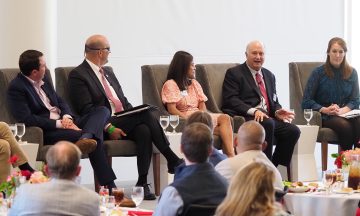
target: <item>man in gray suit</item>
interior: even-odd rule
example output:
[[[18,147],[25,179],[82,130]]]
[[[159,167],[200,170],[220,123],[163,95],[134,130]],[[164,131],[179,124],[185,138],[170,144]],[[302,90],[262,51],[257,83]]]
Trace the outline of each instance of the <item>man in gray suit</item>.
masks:
[[[100,215],[99,204],[99,198],[97,194],[75,183],[75,178],[79,175],[81,168],[79,164],[81,157],[81,153],[78,147],[67,141],[60,141],[49,149],[46,155],[47,164],[44,168],[51,178],[50,182],[35,184],[24,184],[17,190],[13,205],[10,211],[10,216],[31,215],[79,215],[96,216]]]

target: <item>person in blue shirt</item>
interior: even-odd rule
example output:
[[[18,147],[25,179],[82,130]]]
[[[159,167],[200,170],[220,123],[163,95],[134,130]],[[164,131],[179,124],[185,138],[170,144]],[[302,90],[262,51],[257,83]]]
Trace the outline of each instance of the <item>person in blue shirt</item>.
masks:
[[[355,117],[349,119],[339,116],[359,107],[359,89],[358,76],[356,70],[350,66],[346,59],[347,46],[345,41],[341,38],[335,37],[329,41],[327,51],[327,58],[325,63],[319,67],[315,68],[308,80],[304,93],[302,105],[302,109],[311,109],[318,111],[322,114],[322,123],[323,127],[330,128],[336,132],[339,138],[339,144],[343,150],[347,150],[358,144],[360,133],[360,117]]]

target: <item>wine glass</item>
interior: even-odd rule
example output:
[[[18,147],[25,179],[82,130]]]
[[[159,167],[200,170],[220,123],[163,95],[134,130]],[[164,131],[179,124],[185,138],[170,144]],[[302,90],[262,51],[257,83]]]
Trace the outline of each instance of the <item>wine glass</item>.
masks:
[[[169,125],[169,116],[165,115],[166,116],[160,116],[160,124],[164,131],[164,133],[166,133],[166,129]]]
[[[132,190],[131,197],[135,204],[137,208],[138,208],[138,207],[143,200],[144,196],[144,188],[139,186],[136,186],[132,188]]]
[[[310,126],[310,121],[313,116],[313,112],[312,109],[304,109],[304,118],[305,118],[307,122],[307,126]]]
[[[111,211],[111,210],[115,208],[116,200],[115,202],[115,197],[111,195],[109,196],[107,196],[106,199],[106,206],[107,210],[109,210],[110,213]]]
[[[329,194],[330,188],[330,187],[334,182],[334,175],[333,171],[329,170],[325,170],[327,171],[323,171],[323,183],[326,190],[326,193]],[[335,177],[336,179],[336,176]]]
[[[14,136],[14,138],[17,134],[17,128],[16,124],[9,124],[9,127]]]
[[[179,122],[179,116],[177,115],[170,115],[169,122],[170,120],[170,125],[171,125],[173,129],[173,133],[177,133],[176,132],[175,128],[178,126]]]
[[[23,123],[16,123],[17,129],[17,135],[19,138],[19,143],[23,142],[22,141],[22,137],[25,133],[25,124]]]

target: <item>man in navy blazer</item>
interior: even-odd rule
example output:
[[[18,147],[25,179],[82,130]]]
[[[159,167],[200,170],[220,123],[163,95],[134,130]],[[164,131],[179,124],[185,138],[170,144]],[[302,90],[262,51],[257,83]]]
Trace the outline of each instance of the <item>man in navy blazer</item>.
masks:
[[[45,59],[42,53],[36,50],[27,50],[20,55],[19,64],[21,72],[12,81],[9,86],[7,94],[7,100],[12,114],[18,122],[24,122],[26,126],[36,126],[42,128],[45,145],[51,145],[61,140],[72,141],[81,149],[84,154],[88,153],[90,161],[100,184],[115,188],[114,180],[116,179],[114,172],[107,162],[105,152],[103,146],[103,131],[110,115],[109,111],[104,107],[98,107],[82,117],[78,117],[73,114],[68,105],[57,94],[49,79],[51,78],[45,75],[46,67]]]
[[[274,164],[276,166],[280,165],[288,166],[290,162],[295,145],[300,135],[300,131],[297,126],[290,124],[295,114],[282,108],[278,100],[276,91],[275,76],[268,70],[262,67],[265,58],[264,47],[260,41],[252,41],[247,46],[245,54],[247,61],[242,64],[229,69],[226,73],[223,85],[223,91],[222,96],[223,100],[222,111],[232,116],[236,115],[240,115],[244,116],[246,120],[256,120],[263,126],[266,132],[266,138],[267,146],[264,150],[265,153]],[[272,153],[273,145],[277,145],[273,155]]]
[[[84,115],[90,112],[100,106],[105,106],[113,115],[118,108],[116,103],[120,103],[123,111],[132,108],[132,107],[123,92],[119,82],[111,69],[102,67],[108,62],[108,58],[110,51],[110,45],[106,37],[102,35],[93,35],[86,40],[85,47],[85,60],[69,74],[68,82],[69,86],[70,98],[77,112]],[[137,163],[139,176],[136,185],[144,187],[144,200],[151,200],[156,198],[154,194],[150,192],[147,182],[147,176],[150,165],[152,152],[152,145],[153,143],[168,161],[168,168],[170,173],[174,173],[174,168],[182,162],[170,148],[169,143],[159,123],[157,115],[152,110],[148,110],[134,114],[118,117],[112,115],[109,119],[110,124],[107,127],[108,134],[110,139],[129,139],[134,141],[137,145]]]

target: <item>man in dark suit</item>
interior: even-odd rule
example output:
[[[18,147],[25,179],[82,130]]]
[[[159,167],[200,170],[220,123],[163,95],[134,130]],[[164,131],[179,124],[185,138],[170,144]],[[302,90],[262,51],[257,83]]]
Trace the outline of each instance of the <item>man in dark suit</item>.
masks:
[[[88,153],[90,161],[100,184],[111,188],[115,186],[114,181],[116,177],[112,169],[107,162],[105,152],[103,148],[103,131],[110,115],[109,111],[104,107],[98,107],[80,118],[74,116],[69,107],[57,94],[49,79],[45,74],[46,68],[45,58],[41,52],[34,50],[27,50],[21,54],[19,61],[19,66],[21,71],[14,80],[10,83],[7,94],[7,100],[11,111],[16,120],[20,122],[24,122],[26,126],[36,126],[42,128],[44,135],[44,144],[51,145],[61,140],[74,142],[84,154]]]
[[[131,109],[132,105],[127,100],[115,75],[112,71],[103,67],[108,61],[108,56],[110,52],[110,45],[106,37],[102,35],[93,35],[86,41],[85,48],[85,54],[86,58],[80,65],[70,72],[68,82],[69,86],[70,98],[77,112],[84,115],[101,106],[105,106],[109,109],[113,115],[115,112]],[[151,160],[153,142],[155,145],[168,161],[168,168],[170,173],[174,173],[174,168],[182,162],[172,151],[169,146],[169,143],[164,133],[154,112],[148,110],[142,112],[121,117],[116,117],[112,115],[109,119],[110,124],[107,125],[107,130],[110,139],[127,139],[134,140],[137,145],[137,163],[139,176],[136,185],[144,187],[144,199],[151,200],[156,198],[154,194],[150,192],[149,186],[147,183],[147,175]]]
[[[267,147],[263,150],[267,156],[273,162],[275,166],[281,165],[288,166],[290,162],[295,145],[300,135],[300,131],[297,126],[290,124],[295,114],[284,109],[283,110],[279,102],[276,91],[275,78],[274,74],[262,67],[265,58],[264,47],[262,43],[258,41],[252,41],[247,46],[245,54],[247,61],[242,64],[229,69],[226,73],[223,85],[223,95],[222,93],[223,102],[222,111],[232,116],[236,115],[240,115],[244,116],[246,120],[256,120],[263,126],[266,132],[266,137]],[[272,155],[273,145],[277,145],[275,151]]]

